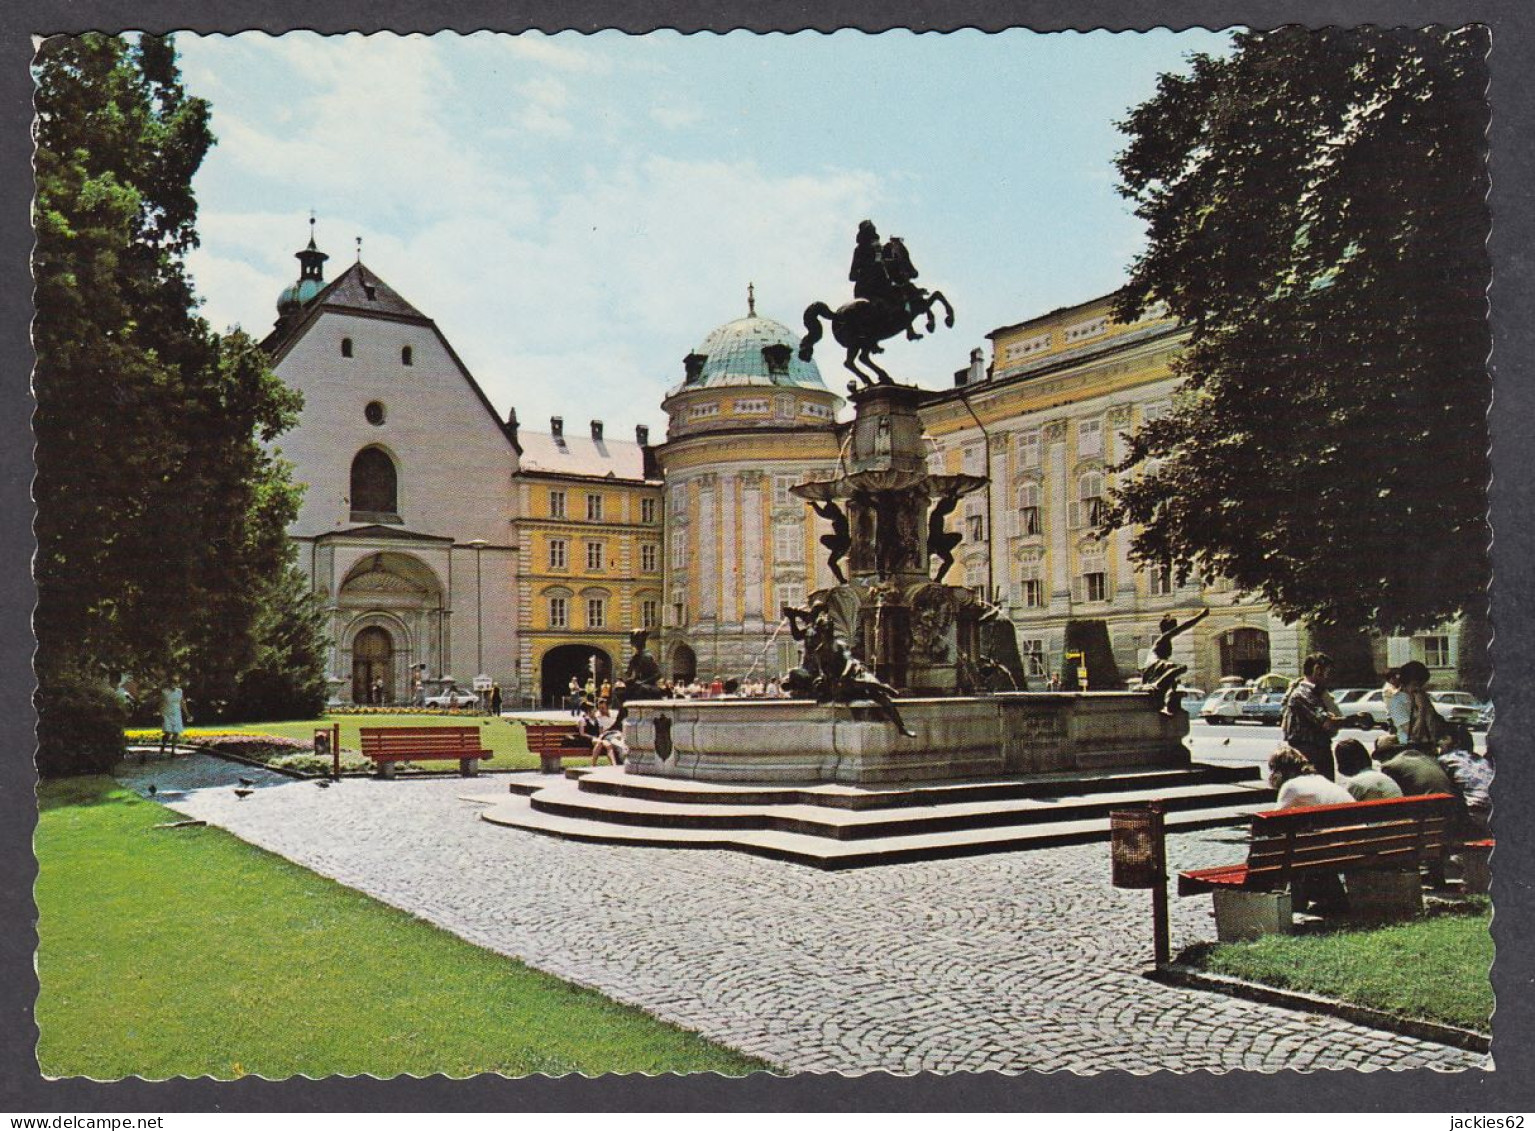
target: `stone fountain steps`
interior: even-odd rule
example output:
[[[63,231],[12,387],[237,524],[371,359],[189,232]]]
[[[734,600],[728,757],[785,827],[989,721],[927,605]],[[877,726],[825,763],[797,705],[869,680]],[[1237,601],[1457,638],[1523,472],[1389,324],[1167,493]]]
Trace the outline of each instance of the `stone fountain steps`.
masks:
[[[703,790],[669,801],[594,791],[591,771],[560,779],[543,779],[549,784],[530,795],[521,792],[480,794],[466,798],[490,806],[481,816],[492,823],[570,839],[622,845],[729,849],[825,869],[840,869],[1107,840],[1111,809],[1156,798],[1168,806],[1167,829],[1179,831],[1240,822],[1247,815],[1273,806],[1273,793],[1253,783],[1195,781],[1174,787],[1136,788],[1149,782],[1120,782],[1121,788],[986,800],[962,800],[868,810],[793,802],[759,805],[712,803]],[[926,792],[954,791],[953,783]],[[613,777],[606,768],[595,775]]]
[[[857,810],[885,809],[1030,798],[1048,798],[1135,789],[1158,790],[1197,784],[1243,782],[1255,779],[1259,772],[1252,767],[1199,765],[1182,768],[1155,767],[1048,773],[992,779],[976,779],[895,786],[857,786],[835,783],[794,786],[742,785],[634,775],[612,767],[566,769],[566,777],[579,780],[584,792],[668,802],[704,802],[714,805],[760,806],[794,804]],[[551,779],[544,777],[525,782],[513,781],[511,791],[530,795],[548,786]]]

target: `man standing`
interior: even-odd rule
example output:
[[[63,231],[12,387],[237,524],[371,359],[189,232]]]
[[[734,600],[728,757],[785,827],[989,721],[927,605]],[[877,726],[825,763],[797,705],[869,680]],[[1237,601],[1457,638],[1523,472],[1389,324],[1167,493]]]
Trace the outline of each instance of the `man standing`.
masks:
[[[1284,743],[1306,756],[1318,773],[1330,780],[1335,778],[1335,766],[1332,748],[1332,739],[1343,721],[1332,709],[1326,692],[1333,663],[1327,654],[1318,652],[1306,657],[1303,664],[1303,678],[1290,689],[1283,704],[1282,727]]]

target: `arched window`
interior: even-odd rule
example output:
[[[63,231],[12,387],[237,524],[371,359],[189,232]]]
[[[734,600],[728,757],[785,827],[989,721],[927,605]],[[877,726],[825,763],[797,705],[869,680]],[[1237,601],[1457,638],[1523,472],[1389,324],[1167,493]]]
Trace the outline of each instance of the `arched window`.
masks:
[[[341,342],[341,353],[344,358],[351,358],[354,356],[353,341],[350,337],[344,337]]]
[[[411,346],[407,345],[401,349],[401,360],[403,365],[408,366],[413,366],[413,351]]]
[[[350,482],[351,509],[355,521],[360,515],[383,516],[396,516],[398,511],[398,486],[397,473],[393,460],[379,447],[367,447],[358,452],[352,463]]]

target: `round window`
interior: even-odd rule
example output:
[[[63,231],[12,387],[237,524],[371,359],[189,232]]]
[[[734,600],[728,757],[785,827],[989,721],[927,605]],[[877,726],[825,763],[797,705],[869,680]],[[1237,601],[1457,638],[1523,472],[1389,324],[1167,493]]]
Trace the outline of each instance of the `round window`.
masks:
[[[385,422],[386,414],[384,405],[376,400],[367,404],[365,408],[365,417],[369,423],[376,426],[381,425]]]

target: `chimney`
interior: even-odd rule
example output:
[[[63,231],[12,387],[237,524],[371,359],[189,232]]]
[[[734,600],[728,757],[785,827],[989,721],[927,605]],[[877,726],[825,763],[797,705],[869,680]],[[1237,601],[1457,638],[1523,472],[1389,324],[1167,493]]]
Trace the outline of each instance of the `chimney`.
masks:
[[[636,443],[642,447],[647,446],[649,442],[649,431],[648,426],[639,423],[635,428]]]
[[[563,440],[563,418],[559,416],[553,416],[550,420],[550,427],[552,436],[557,440]]]
[[[591,438],[594,442],[599,443],[603,441],[603,422],[600,420],[591,420],[590,425]]]
[[[516,409],[513,407],[508,411],[507,424],[507,428],[514,443],[517,441],[519,422]]]
[[[974,384],[979,383],[987,379],[983,350],[980,348],[976,348],[971,351],[968,384]]]

